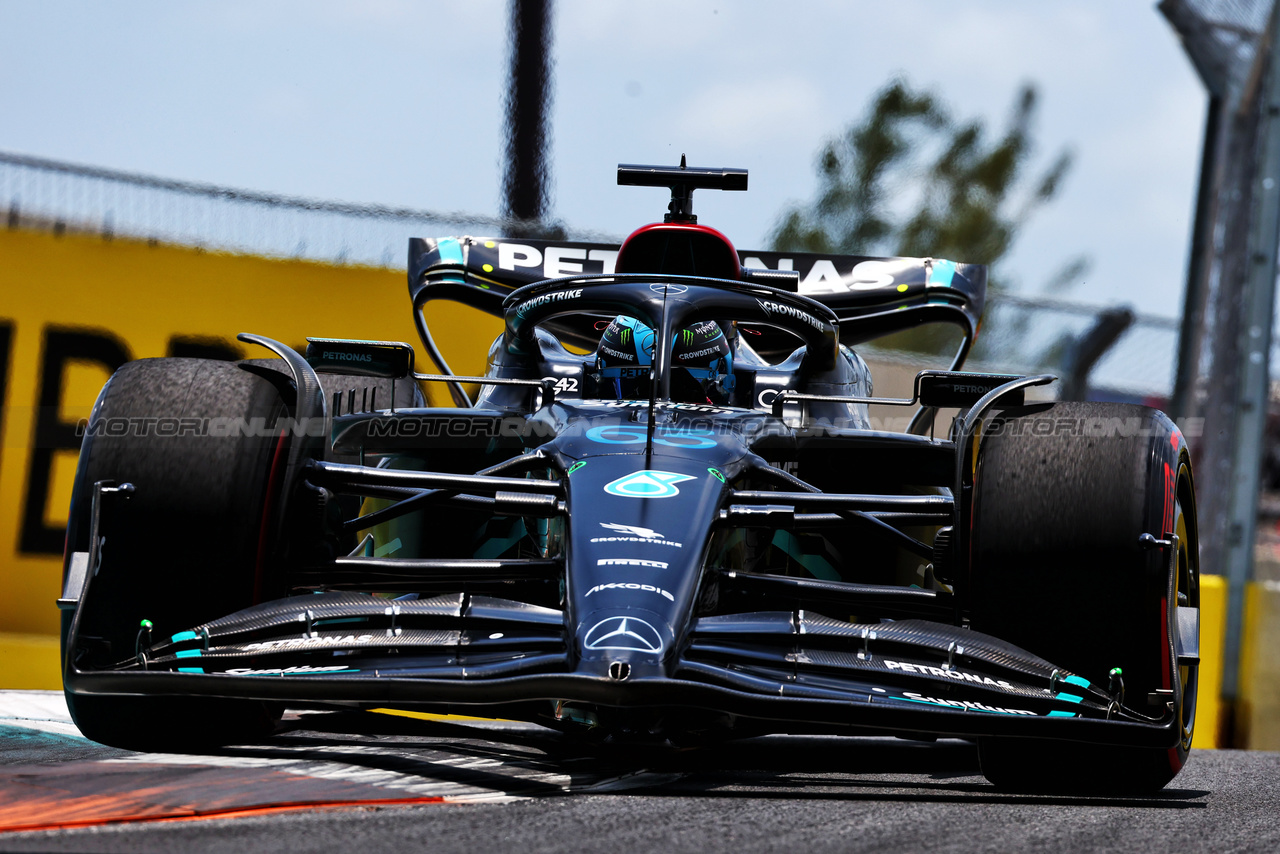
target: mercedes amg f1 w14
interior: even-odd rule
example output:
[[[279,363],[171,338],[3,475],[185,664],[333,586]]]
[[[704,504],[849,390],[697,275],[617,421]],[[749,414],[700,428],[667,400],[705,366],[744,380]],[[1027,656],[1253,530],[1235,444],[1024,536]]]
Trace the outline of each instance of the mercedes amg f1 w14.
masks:
[[[780,732],[974,739],[985,776],[1007,790],[1140,792],[1162,788],[1185,763],[1195,721],[1199,595],[1194,490],[1186,441],[1163,413],[1134,405],[1027,399],[1026,392],[1054,378],[961,372],[983,310],[986,268],[947,260],[742,252],[691,213],[694,189],[745,190],[746,170],[622,165],[619,182],[672,190],[666,220],[637,229],[621,246],[548,240],[460,237],[409,241],[408,285],[413,316],[434,373],[418,373],[413,346],[389,341],[310,339],[304,354],[258,334],[239,337],[275,353],[261,360],[146,359],[126,364],[104,386],[85,429],[70,514],[62,598],[65,695],[77,726],[94,741],[137,749],[193,748],[264,736],[286,708],[400,708],[526,720],[599,741],[687,745]],[[950,369],[919,372],[910,398],[877,398],[857,344],[933,322],[958,326],[962,340]],[[455,376],[436,347],[422,309],[444,298],[503,318],[483,376]],[[875,429],[869,405],[912,407],[906,432]],[[455,405],[426,407],[428,383]]]

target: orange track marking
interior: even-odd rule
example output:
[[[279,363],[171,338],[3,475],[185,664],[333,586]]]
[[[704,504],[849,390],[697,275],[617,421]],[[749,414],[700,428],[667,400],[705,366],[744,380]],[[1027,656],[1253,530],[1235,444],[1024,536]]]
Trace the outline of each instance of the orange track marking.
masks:
[[[444,802],[442,797],[395,797],[391,789],[367,784],[307,777],[266,768],[229,768],[213,766],[171,766],[160,764],[84,762],[60,766],[12,766],[0,772],[0,832],[43,830],[137,821],[186,820],[238,817],[293,810],[344,807],[402,805]]]

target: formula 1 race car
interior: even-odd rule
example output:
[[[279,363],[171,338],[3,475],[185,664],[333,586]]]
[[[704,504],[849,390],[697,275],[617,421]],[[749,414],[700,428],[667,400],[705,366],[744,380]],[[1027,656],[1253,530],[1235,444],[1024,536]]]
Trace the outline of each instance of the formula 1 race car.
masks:
[[[409,242],[409,293],[423,348],[439,373],[416,373],[414,348],[395,342],[311,339],[305,356],[267,337],[240,335],[280,357],[235,363],[170,357],[126,363],[104,386],[86,428],[71,506],[62,597],[65,692],[75,722],[89,739],[133,749],[192,749],[264,736],[289,708],[402,708],[532,721],[592,740],[682,745],[780,732],[975,739],[984,775],[1003,789],[1133,793],[1161,788],[1180,770],[1191,746],[1197,689],[1199,588],[1194,490],[1186,441],[1163,413],[1134,405],[1024,400],[1024,392],[1054,379],[960,372],[982,316],[986,268],[943,260],[742,252],[691,213],[694,189],[745,190],[745,170],[620,166],[619,183],[671,188],[669,215],[615,245],[547,240],[451,238]],[[950,370],[919,372],[910,399],[873,398],[869,369],[851,346],[932,321],[958,325],[963,339]],[[504,318],[483,377],[454,377],[435,345],[421,309],[437,298],[461,302]],[[871,404],[917,407],[906,433],[872,429]],[[456,407],[426,407],[426,383],[452,395]],[[960,413],[935,427],[939,410]]]

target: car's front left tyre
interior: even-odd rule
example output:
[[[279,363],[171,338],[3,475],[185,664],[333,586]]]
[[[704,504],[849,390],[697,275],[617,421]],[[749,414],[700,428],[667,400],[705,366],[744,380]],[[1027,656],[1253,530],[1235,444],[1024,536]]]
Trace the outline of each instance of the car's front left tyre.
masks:
[[[978,450],[973,491],[972,565],[969,583],[973,629],[1005,639],[1106,689],[1123,680],[1125,705],[1155,720],[1172,712],[1174,730],[1168,746],[1106,745],[1036,739],[986,738],[979,741],[981,768],[990,781],[1007,790],[1134,794],[1156,791],[1172,780],[1186,762],[1194,731],[1198,666],[1176,661],[1169,618],[1177,609],[1199,607],[1199,571],[1194,489],[1188,450],[1182,435],[1163,413],[1144,407],[1118,404],[1062,402],[1004,409],[986,427]],[[1175,557],[1155,542],[1176,534]]]

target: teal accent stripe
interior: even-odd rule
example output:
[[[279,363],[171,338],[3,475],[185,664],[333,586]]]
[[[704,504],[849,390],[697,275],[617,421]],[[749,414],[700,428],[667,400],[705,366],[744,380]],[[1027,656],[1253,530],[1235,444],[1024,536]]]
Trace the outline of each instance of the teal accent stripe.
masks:
[[[956,271],[956,265],[954,262],[945,260],[934,260],[927,284],[929,286],[933,286],[950,287]]]
[[[515,524],[511,526],[507,537],[492,537],[483,542],[473,556],[478,559],[496,559],[517,545],[527,534],[523,519],[517,519]],[[488,530],[486,526],[486,535]]]
[[[1064,711],[1053,710],[1048,713],[1048,717],[1077,717],[1077,714],[1075,713]]]
[[[176,658],[183,658],[198,657],[202,655],[202,650],[181,650],[176,652]]]
[[[181,632],[172,636],[171,641],[173,643],[196,639],[197,635],[191,631],[184,631],[186,632]]]
[[[178,668],[178,672],[189,673],[197,673],[202,674],[205,672],[203,668],[189,667],[182,667]]]
[[[1054,699],[1056,700],[1074,703],[1081,703],[1083,698],[1080,696],[1059,692]]]
[[[840,581],[840,576],[837,570],[821,555],[804,553],[797,538],[787,531],[777,531],[772,540],[772,545],[779,548],[808,571],[815,577],[822,580]]]
[[[397,537],[389,542],[375,548],[373,557],[384,557],[398,551],[403,545],[401,539]]]
[[[464,260],[462,246],[458,240],[450,238],[439,240],[436,247],[442,263],[464,265]]]
[[[1091,683],[1088,680],[1078,676],[1073,675],[1067,677],[1063,680],[1067,683],[1076,685],[1080,687],[1086,688],[1090,687]]]
[[[353,623],[360,623],[367,622],[368,617],[352,617],[350,618],[334,618],[316,621],[313,626],[318,627],[326,625],[346,624]]]

